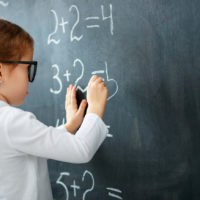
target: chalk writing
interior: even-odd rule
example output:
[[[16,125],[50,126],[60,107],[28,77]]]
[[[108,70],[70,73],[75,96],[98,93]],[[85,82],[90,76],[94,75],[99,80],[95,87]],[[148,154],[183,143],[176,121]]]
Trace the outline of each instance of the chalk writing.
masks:
[[[104,5],[101,5],[101,16],[91,16],[87,17],[82,20],[84,22],[81,22],[80,15],[80,11],[77,5],[71,5],[69,8],[69,13],[75,13],[75,20],[73,23],[72,27],[69,32],[70,32],[70,37],[69,35],[70,42],[77,41],[77,42],[83,39],[84,35],[82,33],[78,34],[74,32],[77,32],[77,27],[80,26],[84,25],[86,26],[86,29],[91,29],[100,28],[100,24],[99,23],[101,19],[103,23],[105,20],[109,20],[110,24],[110,30],[109,31],[111,35],[114,35],[114,31],[113,14],[113,8],[112,4],[109,4],[109,13],[106,17]],[[62,32],[64,34],[66,34],[66,27],[72,20],[65,20],[64,17],[60,17],[59,19],[57,12],[55,10],[51,9],[50,11],[53,15],[54,19],[54,30],[48,35],[47,44],[49,45],[52,43],[56,45],[60,44],[61,39],[54,39],[58,37],[57,33],[59,29],[60,27]],[[85,24],[84,23],[85,20]]]
[[[60,172],[60,174],[56,182],[58,184],[64,189],[65,193],[65,200],[69,200],[71,195],[72,197],[71,199],[79,199],[81,198],[83,200],[89,199],[86,197],[95,190],[95,180],[93,175],[90,171],[86,170],[85,170],[82,175],[81,180],[83,182],[78,181],[75,179],[74,178],[72,184],[68,183],[67,178],[68,177],[71,175],[69,172]],[[106,190],[108,190],[107,196],[112,198],[117,199],[123,200],[122,193],[122,191],[117,188],[110,187],[106,187]],[[89,186],[87,186],[87,189],[83,191],[84,190],[80,188],[84,186],[85,179],[87,179],[87,184],[89,181]],[[69,191],[68,186],[70,186],[70,189],[71,187],[73,192],[72,195]],[[81,184],[77,184],[77,182],[82,183],[82,186]]]
[[[105,75],[106,76],[106,80],[102,77],[105,83],[108,82],[108,84],[112,82],[113,84],[114,82],[114,92],[110,94],[109,95],[107,99],[108,100],[109,100],[115,96],[118,91],[118,84],[116,80],[114,79],[109,78],[108,71],[108,66],[107,62],[105,62],[103,68],[104,66],[105,70],[99,70],[91,72],[92,75],[97,74]],[[83,61],[82,61],[78,58],[73,61],[73,68],[75,68],[80,69],[80,73],[73,84],[76,88],[82,91],[83,93],[87,91],[87,86],[84,88],[83,88],[78,84],[80,80],[84,77],[85,67]],[[55,85],[55,88],[50,88],[50,92],[56,95],[60,94],[62,90],[63,86],[63,84],[60,75],[60,70],[58,65],[53,63],[52,68],[55,68],[55,73],[52,78],[57,83],[53,84]],[[69,82],[70,82],[70,77],[72,73],[69,72],[69,70],[68,68],[63,76],[66,77],[66,81]]]

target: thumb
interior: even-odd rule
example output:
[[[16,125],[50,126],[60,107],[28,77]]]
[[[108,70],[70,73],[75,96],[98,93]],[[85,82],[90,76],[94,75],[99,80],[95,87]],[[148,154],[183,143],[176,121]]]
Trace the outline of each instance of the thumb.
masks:
[[[82,114],[84,113],[87,103],[87,102],[84,98],[84,101],[83,99],[79,107],[78,112]]]

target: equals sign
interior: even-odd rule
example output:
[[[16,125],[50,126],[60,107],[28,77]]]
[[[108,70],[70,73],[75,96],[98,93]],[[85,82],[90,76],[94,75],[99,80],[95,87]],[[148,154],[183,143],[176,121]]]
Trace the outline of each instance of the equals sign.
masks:
[[[89,17],[85,18],[86,21],[91,20],[99,20],[99,17]],[[94,24],[96,25],[88,25],[85,27],[90,28],[99,28],[101,26]]]
[[[109,188],[109,187],[105,189],[109,190],[108,195],[109,196],[110,196],[117,199],[124,199],[122,197],[118,195],[119,194],[123,193],[122,192],[121,190],[113,188]],[[117,193],[118,193],[118,194],[114,194]]]
[[[106,72],[104,70],[100,70],[98,71],[94,71],[90,74],[94,75],[99,74],[104,74]],[[104,82],[104,78],[102,78],[103,80]]]

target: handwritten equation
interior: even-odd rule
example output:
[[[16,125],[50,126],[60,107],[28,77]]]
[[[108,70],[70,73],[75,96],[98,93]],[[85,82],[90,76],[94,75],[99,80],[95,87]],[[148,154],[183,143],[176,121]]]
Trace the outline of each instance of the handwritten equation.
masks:
[[[115,89],[113,93],[108,96],[107,100],[109,100],[115,96],[118,91],[118,84],[116,80],[114,79],[109,78],[108,71],[108,65],[106,61],[105,62],[104,69],[102,69],[91,72],[92,75],[96,74],[105,75],[106,77],[106,81],[103,77],[103,79],[106,85],[106,82],[110,82],[114,83],[115,87]],[[85,68],[84,63],[78,58],[74,60],[73,64],[73,68],[77,68],[76,67],[81,69],[80,74],[77,78],[73,84],[78,89],[82,91],[83,93],[87,91],[87,86],[84,88],[78,85],[79,81],[84,77]],[[61,93],[63,86],[60,73],[60,69],[58,65],[57,64],[53,64],[52,66],[56,71],[52,78],[57,82],[58,87],[56,88],[50,88],[50,92],[56,95]],[[71,74],[67,68],[66,73],[62,75],[66,78],[67,83],[68,82],[70,82],[70,77],[72,73]]]
[[[69,34],[68,39],[69,37],[70,42],[78,42],[82,40],[86,31],[82,32],[79,30],[83,30],[83,26],[89,31],[93,30],[100,31],[105,31],[105,28],[103,26],[105,22],[108,28],[107,31],[112,37],[114,34],[113,11],[113,4],[109,4],[106,6],[102,4],[98,10],[97,15],[88,15],[84,17],[81,13],[81,11],[77,5],[71,5],[68,9],[66,14],[69,18],[67,19],[59,14],[55,9],[51,9],[50,11],[53,17],[53,24],[54,30],[48,34],[47,45],[58,45],[62,42],[61,39],[61,34],[64,35]],[[64,73],[60,73],[60,69],[64,67],[59,65],[55,63],[51,65],[53,87],[48,88],[51,94],[58,95],[63,91],[63,84],[65,87],[65,82],[72,84],[83,93],[87,93],[87,86],[85,87],[80,86],[80,81],[85,78],[85,69],[90,67],[86,67],[84,63],[80,58],[76,58],[71,65],[72,66],[67,66]],[[109,89],[107,101],[111,99],[117,94],[118,90],[118,84],[115,79],[110,77],[108,70],[109,66],[107,61],[102,61],[103,65],[100,67],[96,67],[97,69],[91,72],[91,76],[95,74],[102,77],[107,87],[111,86],[111,90]],[[63,120],[57,119],[56,124],[56,128],[60,123],[65,124],[65,118],[61,119]],[[77,76],[74,81],[74,72],[75,68],[79,72]],[[113,138],[113,135],[109,132],[106,138]],[[110,129],[110,125],[106,126]]]
[[[105,9],[104,5],[101,5],[100,14],[95,16],[90,16],[82,19],[82,22],[80,16],[80,11],[77,5],[71,5],[69,8],[69,12],[74,14],[75,12],[75,20],[72,25],[72,27],[69,32],[70,32],[70,42],[76,41],[80,41],[85,36],[81,33],[74,33],[78,31],[77,30],[78,26],[84,25],[88,30],[95,29],[100,29],[101,27],[99,22],[106,21],[108,21],[110,26],[109,31],[112,36],[114,33],[113,14],[113,9],[112,4],[109,4],[109,9],[108,14],[105,14]],[[65,20],[63,16],[59,17],[56,11],[52,9],[51,9],[54,19],[54,29],[48,36],[47,45],[48,43],[48,45],[52,43],[56,45],[60,44],[61,39],[54,39],[59,37],[57,34],[60,28],[62,32],[62,33],[66,35],[66,28],[70,28],[69,27],[70,20]]]
[[[67,178],[68,177],[71,175],[69,172],[60,172],[60,174],[57,180],[56,179],[56,184],[60,185],[64,190],[65,192],[65,200],[69,200],[70,199],[70,195],[74,197],[71,199],[79,199],[81,198],[83,200],[89,199],[86,197],[91,193],[95,191],[95,180],[93,175],[90,171],[86,170],[85,170],[82,175],[81,177],[81,181],[75,179],[74,178],[72,183],[68,183]],[[107,187],[105,188],[107,196],[106,200],[107,199],[118,199],[123,200],[122,193],[122,192],[120,189],[111,187]],[[87,183],[89,178],[90,182],[90,187],[89,185],[87,189],[83,190],[85,191],[81,190],[81,187],[83,187],[85,188],[84,185],[85,180],[86,181],[87,178]],[[80,181],[83,185],[84,186],[82,186],[79,184],[76,183]],[[71,195],[69,191],[73,191]],[[82,193],[79,191],[83,191],[83,192]],[[68,188],[69,187],[71,188]]]

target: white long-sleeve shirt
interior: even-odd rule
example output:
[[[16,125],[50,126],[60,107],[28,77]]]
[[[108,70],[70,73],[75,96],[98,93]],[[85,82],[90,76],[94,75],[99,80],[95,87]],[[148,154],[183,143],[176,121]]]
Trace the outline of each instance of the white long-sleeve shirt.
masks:
[[[81,126],[75,135],[72,134],[67,131],[64,125],[62,125],[56,128],[51,126],[47,126],[38,120],[34,114],[9,105],[5,102],[0,100],[0,200],[11,200],[15,199],[24,200],[53,200],[52,196],[47,165],[47,159],[51,159],[73,163],[82,163],[89,162],[92,158],[106,137],[108,130],[102,119],[97,115],[93,113],[86,114]]]

